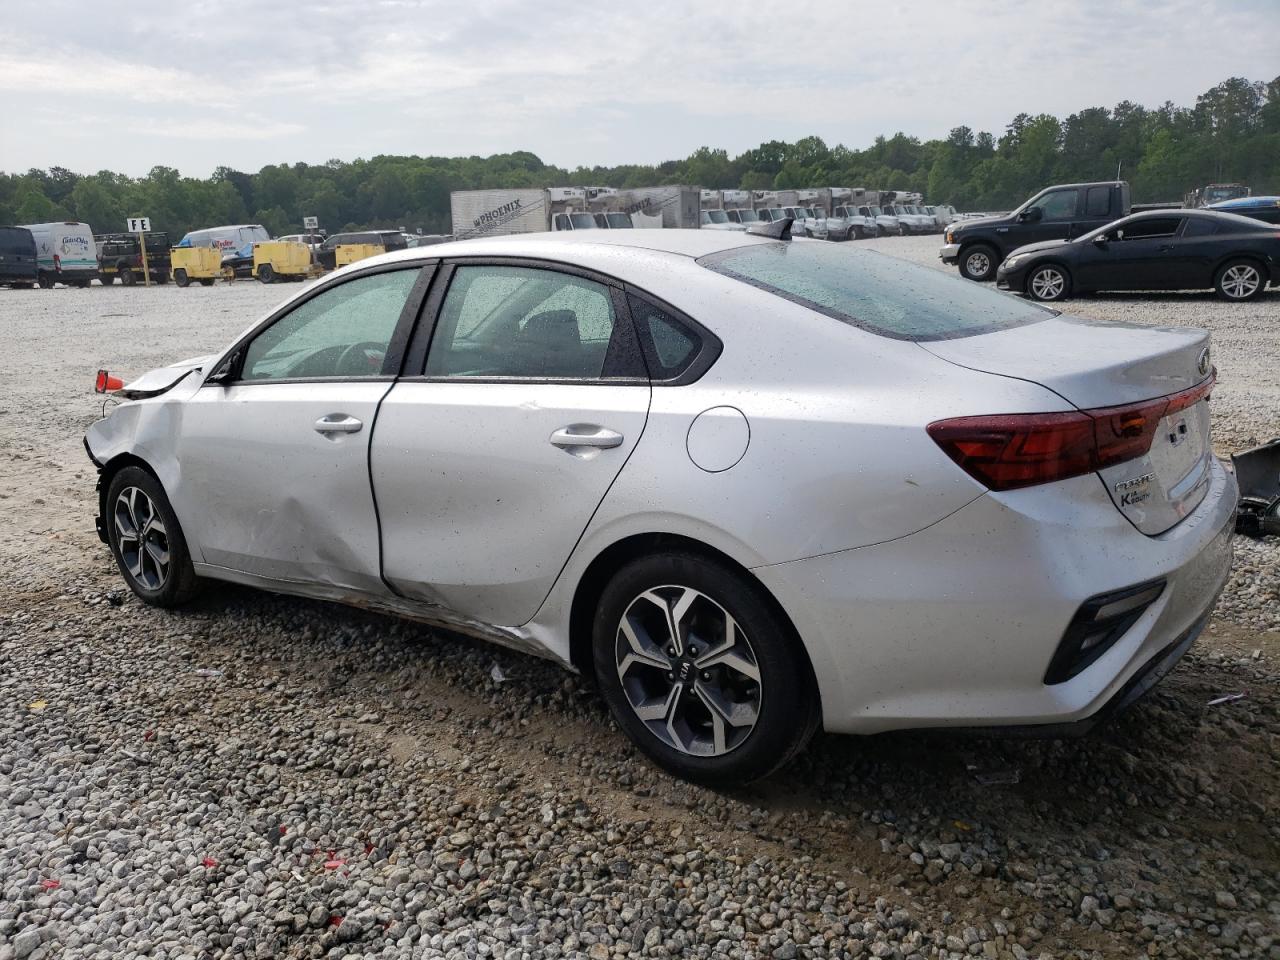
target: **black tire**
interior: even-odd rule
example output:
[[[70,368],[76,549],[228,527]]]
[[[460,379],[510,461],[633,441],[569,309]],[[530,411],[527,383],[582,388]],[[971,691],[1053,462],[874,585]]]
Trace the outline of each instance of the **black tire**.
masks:
[[[187,272],[184,268],[177,268],[173,274],[173,278],[176,285],[181,288],[187,287],[190,282]]]
[[[74,286],[79,289],[86,289],[90,287],[91,283],[91,279],[81,279],[73,281]]]
[[[1267,287],[1268,275],[1264,267],[1255,260],[1247,258],[1235,258],[1225,263],[1217,272],[1214,283],[1215,291],[1220,299],[1232,302],[1245,302],[1261,297]]]
[[[199,281],[202,286],[212,286],[215,282],[214,278],[203,278]]]
[[[616,721],[637,746],[657,764],[677,776],[709,786],[731,786],[763,777],[783,766],[804,747],[820,723],[819,705],[810,667],[788,624],[763,595],[761,587],[721,563],[690,553],[670,551],[638,559],[619,569],[602,592],[593,621],[593,660],[600,687]],[[697,636],[715,636],[726,612],[739,626],[734,649],[742,654],[734,661],[756,671],[758,680],[715,658],[722,647],[712,641],[698,655]],[[682,654],[659,633],[669,620],[645,594],[672,599],[696,594],[679,621],[687,645]],[[754,723],[715,724],[709,704],[712,700],[754,712]],[[627,612],[629,623],[651,660],[627,659],[625,652],[635,649],[620,628]],[[662,708],[665,717],[640,718],[633,700],[652,709]],[[745,720],[744,710],[733,710],[739,720]],[[649,726],[661,728],[670,742]],[[679,736],[665,732],[679,726]],[[671,669],[658,668],[660,659]],[[655,624],[651,634],[645,624]]]
[[[153,275],[153,282],[160,285],[164,285],[169,282],[170,278],[169,274],[165,272],[161,272]]]
[[[42,289],[52,289],[56,282],[52,276],[42,271],[38,276],[37,282],[39,287]]]
[[[274,282],[276,278],[272,265],[268,263],[264,263],[258,269],[257,274],[257,278],[260,282],[269,284]]]
[[[995,249],[985,244],[973,244],[963,248],[959,255],[959,270],[961,275],[966,278],[977,282],[985,282],[994,280],[1000,260],[999,256]]]
[[[109,286],[113,284],[114,280],[114,275],[104,274],[98,278],[102,286]]]
[[[195,574],[182,530],[162,487],[154,476],[139,466],[129,466],[120,470],[111,478],[105,502],[104,518],[111,550],[123,578],[131,589],[145,604],[162,607],[177,607],[190,600],[198,591],[200,583]],[[132,524],[135,536],[131,541],[127,534]],[[162,553],[168,559],[163,562],[158,559]]]
[[[1024,292],[1032,299],[1043,302],[1055,302],[1068,299],[1072,291],[1072,281],[1069,271],[1063,266],[1054,262],[1033,268],[1026,277]]]
[[[118,269],[118,274],[120,281],[123,286],[133,286],[136,282],[136,276],[130,268],[126,267],[122,267]]]

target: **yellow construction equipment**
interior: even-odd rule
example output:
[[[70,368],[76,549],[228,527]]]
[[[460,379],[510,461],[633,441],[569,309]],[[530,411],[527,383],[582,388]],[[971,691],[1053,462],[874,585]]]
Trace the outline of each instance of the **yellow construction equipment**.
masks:
[[[194,247],[174,247],[171,251],[171,260],[172,278],[179,287],[187,287],[193,280],[207,286],[212,285],[214,281],[221,273],[221,265],[222,251],[215,247],[192,246]]]
[[[302,280],[313,274],[311,248],[305,243],[287,241],[256,242],[253,246],[253,275],[262,283],[271,283],[280,280]]]
[[[335,247],[335,267],[339,267],[385,252],[385,248],[380,244],[358,244],[340,244]]]

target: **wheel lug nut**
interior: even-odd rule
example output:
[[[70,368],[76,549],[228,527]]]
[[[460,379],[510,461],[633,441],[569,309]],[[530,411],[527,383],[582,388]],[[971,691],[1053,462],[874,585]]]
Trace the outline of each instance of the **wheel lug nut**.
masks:
[[[710,682],[711,678],[711,675],[709,671],[704,671],[701,675],[701,679],[705,682]]]
[[[670,656],[676,656],[676,651],[674,645],[672,645],[667,647],[667,654]]]

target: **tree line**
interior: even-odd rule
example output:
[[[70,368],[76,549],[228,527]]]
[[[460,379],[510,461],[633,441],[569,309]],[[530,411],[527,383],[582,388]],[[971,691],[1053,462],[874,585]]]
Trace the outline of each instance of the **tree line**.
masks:
[[[1047,184],[1120,178],[1131,181],[1135,201],[1181,200],[1187,191],[1210,182],[1243,182],[1259,194],[1280,194],[1280,76],[1268,83],[1231,77],[1199,96],[1193,106],[1144,107],[1126,100],[1111,108],[1091,107],[1060,119],[1048,114],[1017,114],[1000,135],[959,125],[944,139],[923,141],[900,132],[857,150],[809,136],[793,143],[772,140],[731,159],[724,149],[702,147],[686,158],[657,164],[567,169],[545,164],[534,154],[522,151],[485,157],[377,156],[371,159],[269,165],[252,174],[221,166],[207,179],[184,177],[175,169],[159,165],[139,179],[108,171],[85,175],[61,167],[0,174],[0,223],[31,223],[72,218],[90,223],[96,233],[121,231],[126,217],[145,215],[176,238],[188,230],[227,223],[260,222],[275,235],[300,231],[303,216],[316,216],[327,230],[398,226],[433,233],[450,232],[449,193],[461,189],[598,185],[620,188],[685,183],[709,188],[782,189],[831,185],[920,191],[932,203],[949,203],[961,210],[1008,209]]]

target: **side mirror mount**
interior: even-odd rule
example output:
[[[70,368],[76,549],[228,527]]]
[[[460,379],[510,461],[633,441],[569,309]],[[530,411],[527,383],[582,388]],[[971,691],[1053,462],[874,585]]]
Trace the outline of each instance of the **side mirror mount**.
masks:
[[[1096,236],[1091,240],[1093,244],[1101,248],[1106,247],[1109,240],[1108,234],[1103,233]]]
[[[205,380],[205,384],[217,384],[224,385],[230,382],[240,356],[239,351],[235,351],[224,359],[212,373]]]
[[[1037,207],[1032,207],[1020,212],[1018,219],[1022,222],[1039,222],[1043,216],[1043,212],[1041,208]]]

